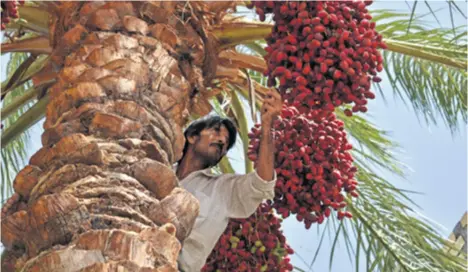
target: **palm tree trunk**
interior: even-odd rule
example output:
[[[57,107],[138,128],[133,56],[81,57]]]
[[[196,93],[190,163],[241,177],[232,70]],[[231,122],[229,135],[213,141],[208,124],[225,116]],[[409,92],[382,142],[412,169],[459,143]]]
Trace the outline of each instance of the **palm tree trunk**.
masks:
[[[214,65],[207,60],[204,48],[206,41],[202,31],[193,28],[197,18],[192,12],[192,23],[186,23],[174,14],[182,3],[106,2],[62,2],[58,4],[58,16],[51,21],[52,68],[57,72],[57,83],[48,90],[50,98],[47,108],[42,139],[43,148],[33,155],[28,165],[19,173],[14,182],[15,194],[2,211],[2,242],[8,250],[1,266],[28,271],[118,271],[177,271],[176,260],[183,241],[189,233],[198,213],[198,201],[179,186],[171,165],[180,158],[185,141],[181,128],[187,120],[191,101],[195,91],[203,90],[203,76],[209,77],[208,69]]]

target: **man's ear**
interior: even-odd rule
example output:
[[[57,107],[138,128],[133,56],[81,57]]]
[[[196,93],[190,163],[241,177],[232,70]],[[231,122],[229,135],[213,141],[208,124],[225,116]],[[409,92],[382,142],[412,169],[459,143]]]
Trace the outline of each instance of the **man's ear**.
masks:
[[[188,140],[189,144],[193,145],[199,138],[199,135],[192,135],[187,137],[187,142]]]

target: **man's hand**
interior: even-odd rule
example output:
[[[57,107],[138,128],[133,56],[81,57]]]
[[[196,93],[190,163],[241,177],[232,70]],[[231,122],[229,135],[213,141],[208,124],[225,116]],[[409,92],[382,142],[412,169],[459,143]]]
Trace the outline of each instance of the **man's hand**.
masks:
[[[270,129],[272,127],[273,123],[273,122],[281,112],[283,103],[281,97],[280,93],[278,91],[272,90],[271,89],[266,93],[261,110],[261,116],[262,128],[266,128]]]

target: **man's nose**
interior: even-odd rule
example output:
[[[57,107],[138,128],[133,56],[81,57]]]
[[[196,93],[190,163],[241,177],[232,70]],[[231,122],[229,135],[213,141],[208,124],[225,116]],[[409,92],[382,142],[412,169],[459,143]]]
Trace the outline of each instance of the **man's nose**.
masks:
[[[225,141],[224,137],[219,137],[216,142],[224,147],[226,144],[226,139]]]

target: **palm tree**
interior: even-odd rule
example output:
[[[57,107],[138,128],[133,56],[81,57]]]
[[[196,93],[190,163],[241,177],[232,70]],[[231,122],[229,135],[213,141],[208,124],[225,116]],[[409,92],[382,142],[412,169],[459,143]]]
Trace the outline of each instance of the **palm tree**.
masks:
[[[32,2],[20,8],[20,19],[9,24],[5,36],[10,40],[2,45],[2,53],[13,52],[8,71],[9,77],[2,85],[2,199],[14,193],[5,203],[2,212],[2,242],[7,249],[2,265],[7,268],[46,271],[60,270],[66,267],[84,271],[153,268],[157,271],[175,271],[180,242],[187,236],[198,212],[198,202],[180,187],[170,165],[179,159],[184,142],[181,128],[190,120],[214,110],[236,119],[245,153],[248,147],[248,113],[261,105],[265,91],[263,38],[270,30],[270,24],[235,17],[237,2]],[[465,260],[447,254],[442,247],[447,244],[432,224],[415,213],[408,193],[395,187],[374,171],[379,167],[404,175],[403,167],[390,151],[398,146],[361,115],[346,119],[345,125],[351,137],[362,146],[354,151],[360,184],[358,201],[348,202],[355,218],[344,223],[330,219],[324,226],[334,234],[334,249],[337,239],[344,239],[357,265],[364,256],[368,271],[462,271]],[[461,120],[466,123],[466,94],[460,86],[466,86],[466,32],[461,28],[426,28],[416,16],[375,10],[374,19],[388,46],[385,68],[396,94],[409,97],[415,110],[431,122],[439,114],[454,132]],[[45,116],[42,147],[23,169],[28,128]],[[229,160],[222,160],[220,171],[233,171]],[[246,173],[252,170],[251,161],[245,160]],[[454,2],[447,2],[455,10],[459,9]],[[415,79],[414,69],[420,71]]]

